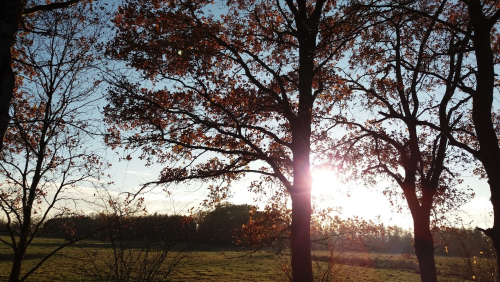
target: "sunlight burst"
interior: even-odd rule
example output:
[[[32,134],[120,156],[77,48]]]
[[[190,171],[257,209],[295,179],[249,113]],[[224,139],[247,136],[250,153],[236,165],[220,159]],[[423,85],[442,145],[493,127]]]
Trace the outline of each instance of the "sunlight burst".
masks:
[[[323,197],[327,196],[330,197],[338,193],[342,188],[343,184],[338,181],[333,171],[327,170],[312,171],[312,180],[313,178],[312,187],[312,195],[316,197]]]
[[[315,207],[321,209],[326,209],[331,208],[340,211],[339,216],[344,219],[358,216],[364,219],[375,220],[380,216],[384,221],[407,228],[411,227],[412,222],[407,213],[402,214],[392,213],[392,208],[386,198],[381,192],[384,187],[389,183],[382,181],[376,187],[366,188],[361,185],[357,185],[342,183],[337,177],[333,171],[327,170],[318,170],[312,172],[313,183],[312,184],[312,194]]]

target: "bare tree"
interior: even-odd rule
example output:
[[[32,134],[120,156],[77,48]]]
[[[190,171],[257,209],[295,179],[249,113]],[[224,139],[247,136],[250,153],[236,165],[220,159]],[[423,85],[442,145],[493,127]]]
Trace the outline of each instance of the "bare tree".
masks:
[[[105,227],[97,236],[101,241],[98,248],[92,248],[82,247],[82,251],[86,254],[90,266],[87,270],[93,281],[114,281],[118,282],[127,281],[143,281],[147,282],[164,281],[169,279],[178,265],[187,257],[196,237],[196,229],[192,216],[148,214],[145,210],[142,197],[136,200],[129,195],[125,197],[113,197],[109,193],[101,199],[105,205],[97,217],[98,225]]]
[[[75,194],[80,186],[101,180],[106,164],[95,150],[89,145],[95,128],[90,113],[95,105],[93,94],[100,82],[93,79],[99,36],[103,29],[98,18],[88,16],[90,6],[83,4],[64,10],[54,10],[35,15],[29,22],[25,22],[32,32],[22,35],[17,50],[16,67],[22,79],[15,91],[15,97],[10,109],[12,119],[6,134],[2,160],[0,164],[0,172],[4,180],[0,188],[0,210],[7,223],[2,229],[10,235],[0,240],[11,248],[14,254],[14,259],[9,281],[24,281],[54,253],[73,242],[68,242],[56,248],[25,272],[21,274],[23,259],[29,246],[43,227],[44,222],[53,217],[75,212],[79,199]]]

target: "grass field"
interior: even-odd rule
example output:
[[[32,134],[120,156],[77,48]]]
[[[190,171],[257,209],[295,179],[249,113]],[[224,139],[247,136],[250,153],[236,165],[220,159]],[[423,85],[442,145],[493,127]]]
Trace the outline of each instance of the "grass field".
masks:
[[[288,256],[284,255],[278,256],[271,252],[262,251],[244,256],[245,252],[237,249],[227,250],[220,248],[207,248],[208,250],[191,251],[175,270],[169,281],[287,281],[287,277],[282,268],[287,265]],[[417,261],[414,256],[407,256],[371,253],[349,253],[343,255],[335,264],[333,269],[336,273],[334,281],[351,281],[370,282],[381,281],[394,282],[399,281],[420,281]],[[82,249],[92,252],[109,251],[103,243],[67,247],[50,259],[27,280],[30,281],[95,281],[89,274],[93,269],[90,259]],[[469,280],[464,275],[463,261],[459,258],[437,257],[436,262],[440,281],[465,281]],[[24,266],[28,267],[34,264],[46,253],[63,242],[62,240],[54,239],[38,239],[29,250]],[[4,245],[0,245],[0,281],[5,281],[10,271],[11,261],[10,249]],[[318,251],[315,255],[315,268],[326,266],[327,254]],[[478,281],[480,277],[470,277],[469,281]],[[480,263],[474,259],[474,263]],[[479,281],[488,281],[483,279]]]

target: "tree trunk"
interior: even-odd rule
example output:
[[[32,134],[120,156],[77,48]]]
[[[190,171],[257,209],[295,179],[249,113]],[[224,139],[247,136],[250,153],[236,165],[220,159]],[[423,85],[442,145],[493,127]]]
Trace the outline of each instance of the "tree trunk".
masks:
[[[8,282],[18,282],[20,277],[22,264],[24,255],[24,253],[23,251],[19,251],[22,253],[15,254],[11,271]]]
[[[0,6],[0,152],[3,147],[3,139],[10,121],[9,109],[15,86],[15,75],[12,68],[11,55],[11,49],[15,43],[15,36],[18,30],[18,26],[22,16],[22,11],[25,1],[15,0],[2,0]]]
[[[414,241],[415,239],[414,247],[417,258],[419,265],[421,280],[423,282],[437,282],[437,276],[435,264],[434,253],[434,244],[432,234],[429,229],[430,223],[430,217],[424,214],[422,215],[414,216]]]
[[[495,84],[494,59],[491,43],[491,33],[494,22],[485,16],[482,7],[481,1],[477,0],[467,2],[471,24],[473,28],[474,32],[472,39],[474,46],[477,65],[477,84],[475,93],[473,96],[473,103],[472,118],[480,148],[476,156],[482,163],[488,176],[491,195],[491,201],[494,213],[494,224],[492,228],[485,230],[485,234],[492,238],[497,257],[497,281],[500,281],[500,263],[498,259],[500,251],[500,151],[498,144],[498,139],[492,119],[492,107]]]
[[[300,193],[292,194],[292,213],[291,236],[292,262],[291,263],[292,268],[293,282],[306,282],[313,281],[310,234],[311,208],[311,196],[310,192]]]
[[[417,198],[414,174],[410,173],[409,178],[405,179],[409,184],[402,186],[414,223],[414,247],[419,265],[421,280],[423,282],[437,282],[437,274],[435,265],[434,250],[434,242],[432,234],[430,230],[430,221],[434,195],[436,190],[429,187],[424,187],[422,190],[422,196],[420,200]]]
[[[312,179],[310,171],[310,154],[311,118],[310,111],[305,110],[304,117],[295,120],[293,128],[293,162],[293,185],[289,191],[291,196],[292,204],[291,241],[292,259],[291,265],[292,269],[293,282],[312,282],[313,278],[311,252],[310,228],[311,216],[311,197]]]
[[[10,120],[9,110],[15,86],[15,75],[12,68],[11,52],[15,42],[15,37],[19,27],[19,23],[22,18],[22,12],[26,1],[16,0],[2,0],[0,6],[0,157],[3,146],[3,140],[9,124]],[[22,263],[25,252],[25,246],[21,245],[15,255],[9,279],[8,282],[18,282],[20,275]]]
[[[12,267],[8,282],[19,282],[22,266],[23,261],[27,248],[27,244],[26,237],[22,236],[18,245],[15,253]]]

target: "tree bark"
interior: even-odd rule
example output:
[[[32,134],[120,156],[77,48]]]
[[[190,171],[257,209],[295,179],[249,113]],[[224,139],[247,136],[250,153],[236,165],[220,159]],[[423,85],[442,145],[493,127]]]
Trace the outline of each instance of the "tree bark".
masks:
[[[313,281],[311,250],[310,233],[311,209],[311,196],[310,192],[305,191],[302,193],[292,193],[292,213],[291,236],[292,259],[291,263],[292,269],[293,282],[304,282]]]
[[[430,224],[430,217],[424,214],[421,214],[414,216],[414,241],[415,239],[414,247],[417,258],[419,265],[421,280],[423,282],[437,282],[437,274],[435,265],[434,252],[434,246],[433,237],[431,232],[429,228]]]
[[[22,264],[26,250],[25,250],[24,246],[20,246],[20,248],[18,252],[14,255],[13,265],[12,266],[11,271],[8,282],[19,282],[19,278],[21,273]]]
[[[315,67],[314,62],[319,23],[325,1],[317,1],[313,13],[309,15],[304,1],[300,1],[295,17],[295,22],[297,26],[297,37],[299,44],[299,67],[298,71],[299,77],[298,86],[299,100],[297,116],[290,120],[292,135],[293,169],[293,184],[289,191],[292,201],[292,221],[291,226],[292,270],[293,282],[313,282],[310,229],[311,217],[311,197],[312,179],[310,171],[311,134],[312,120],[312,110],[314,102],[313,93],[313,83]],[[289,7],[293,11],[297,8],[289,1]]]
[[[419,263],[420,274],[422,282],[437,282],[437,274],[435,265],[434,250],[434,242],[432,234],[430,230],[430,217],[434,193],[429,193],[430,191],[425,191],[422,199],[422,203],[420,204],[415,194],[416,188],[414,184],[404,187],[405,194],[411,213],[414,224],[414,247],[416,256]]]
[[[472,118],[480,148],[476,156],[482,163],[488,176],[491,195],[491,202],[493,207],[494,219],[493,227],[489,229],[484,233],[493,239],[493,245],[497,254],[497,281],[500,281],[500,263],[498,258],[500,251],[500,149],[498,145],[498,139],[492,119],[492,107],[494,90],[495,86],[494,59],[491,43],[491,33],[493,25],[499,19],[491,19],[486,17],[483,12],[481,1],[477,0],[467,1],[469,16],[474,32],[472,39],[474,46],[477,65],[477,83],[476,90],[473,96],[473,103]]]
[[[301,113],[299,109],[299,118],[294,121],[292,129],[293,138],[293,173],[294,179],[293,186],[289,190],[292,202],[291,244],[292,252],[292,270],[293,282],[312,282],[313,280],[310,233],[311,211],[311,199],[312,179],[310,171],[310,150],[311,122],[311,112],[306,110]]]

